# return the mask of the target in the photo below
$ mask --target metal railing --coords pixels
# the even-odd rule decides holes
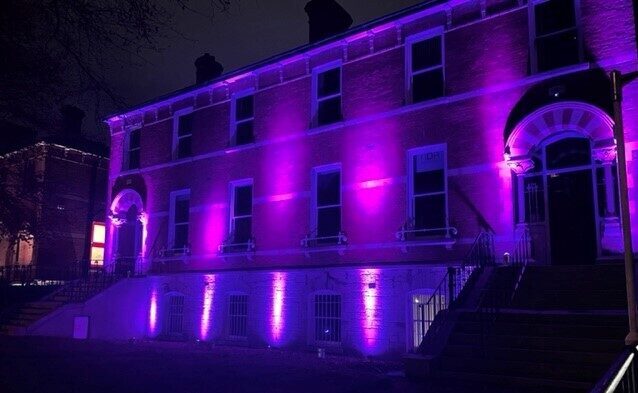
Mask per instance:
[[[348,239],[344,231],[338,231],[337,235],[331,236],[318,236],[318,231],[319,230],[315,229],[305,236],[300,242],[301,247],[306,248],[312,247],[320,245],[347,245]]]
[[[442,311],[453,308],[457,304],[464,294],[469,282],[470,283],[474,281],[484,266],[493,264],[495,260],[493,234],[486,232],[481,232],[476,238],[460,267],[449,267],[445,275],[436,288],[433,293],[425,303],[418,305],[419,313],[422,316],[420,330],[425,335],[422,345],[427,345],[430,340],[437,336],[437,326],[434,322],[437,315]]]
[[[416,228],[415,218],[410,218],[399,228],[395,235],[398,241],[405,241],[415,237],[438,237],[442,236],[446,238],[454,238],[458,233],[457,228],[449,226],[441,228]]]
[[[246,241],[238,241],[234,232],[231,232],[228,238],[223,241],[223,243],[218,246],[218,252],[223,254],[228,253],[251,252],[255,251],[256,245],[254,236],[250,236]]]
[[[84,264],[80,262],[76,262],[65,266],[56,266],[36,265],[32,264],[26,265],[12,265],[0,267],[0,283],[12,284],[29,285],[45,282],[59,283],[77,279],[87,274],[90,270],[88,264]]]
[[[608,370],[600,379],[594,387],[590,391],[590,393],[633,393],[638,392],[638,367],[636,359],[638,355],[638,347],[627,347],[618,357],[617,357]]]
[[[499,282],[490,282],[487,288],[482,292],[479,304],[479,316],[481,331],[481,345],[484,350],[486,349],[489,336],[491,335],[495,324],[502,309],[510,306],[515,296],[524,274],[532,254],[529,231],[525,229],[515,246],[513,255],[505,254],[505,262],[510,264],[509,271],[505,274],[498,274],[493,278],[499,280]]]

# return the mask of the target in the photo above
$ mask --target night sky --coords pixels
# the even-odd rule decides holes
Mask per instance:
[[[215,56],[224,66],[224,73],[307,43],[308,35],[307,16],[303,9],[308,0],[233,0],[233,5],[229,11],[223,13],[217,12],[212,20],[196,13],[175,10],[177,22],[176,30],[185,35],[184,39],[173,37],[162,40],[163,51],[159,54],[153,53],[144,55],[148,62],[133,66],[116,62],[108,66],[111,81],[119,93],[126,98],[129,104],[134,105],[195,83],[194,60],[203,53],[208,52]],[[421,0],[339,0],[339,2],[353,17],[355,26],[415,4]],[[209,13],[208,0],[198,0],[193,2],[196,10]],[[87,121],[86,128],[92,127]]]

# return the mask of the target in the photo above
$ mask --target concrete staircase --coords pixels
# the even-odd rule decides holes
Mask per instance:
[[[624,286],[624,271],[622,265],[599,265],[595,266],[527,266],[508,306],[491,315],[488,323],[485,312],[468,302],[456,310],[454,326],[445,338],[445,346],[434,356],[430,356],[427,377],[433,386],[451,391],[587,392],[605,372],[624,347],[624,338],[627,332],[626,300]],[[485,289],[491,289],[510,282],[517,270],[510,267],[493,268],[491,279]]]
[[[23,335],[27,333],[28,327],[47,315],[61,307],[67,304],[74,303],[82,303],[104,290],[117,281],[118,277],[114,275],[94,275],[87,278],[73,281],[68,283],[57,291],[37,301],[28,302],[12,309],[7,310],[3,313],[0,322],[0,334],[7,335]]]

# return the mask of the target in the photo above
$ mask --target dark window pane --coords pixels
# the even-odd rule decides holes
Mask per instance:
[[[252,214],[252,186],[242,186],[240,187],[236,187],[235,190],[234,213],[234,217],[239,216],[248,215]]]
[[[185,247],[188,243],[188,225],[182,225],[176,225],[175,228],[175,241],[174,248],[181,248]]]
[[[589,139],[583,138],[566,138],[550,144],[546,148],[546,155],[547,169],[552,169],[567,168],[571,167],[591,164],[591,149]]]
[[[341,90],[340,82],[341,76],[341,68],[336,68],[331,70],[324,72],[318,75],[318,86],[317,97],[319,98],[341,93],[340,92]]]
[[[192,114],[188,114],[188,115],[181,116],[179,119],[179,124],[178,135],[181,136],[188,135],[192,134]]]
[[[180,139],[179,138],[178,149],[178,158],[183,158],[191,156],[192,151],[191,150],[191,137],[184,137]]]
[[[252,217],[245,217],[243,218],[238,218],[234,220],[234,243],[247,243],[251,237],[252,233]]]
[[[133,130],[135,131],[131,131],[130,136],[129,145],[129,149],[135,149],[140,147],[140,145],[141,135],[140,130]]]
[[[536,5],[535,8],[535,17],[536,35],[538,36],[547,34],[570,28],[575,26],[575,14],[573,0],[552,0]]]
[[[431,99],[441,97],[444,95],[444,90],[443,69],[436,69],[431,71],[426,72],[413,76],[412,84],[413,94],[413,102],[420,102]]]
[[[317,119],[318,125],[325,125],[334,123],[342,120],[341,105],[341,96],[318,102],[318,110]]]
[[[415,198],[415,229],[423,229],[444,228],[446,224],[445,220],[446,216],[445,201],[445,194],[439,194],[441,195],[424,196]],[[428,233],[431,235],[435,233]]]
[[[441,192],[445,190],[445,177],[444,170],[441,169],[436,171],[418,172],[415,171],[414,178],[414,192],[416,195],[437,192]]]
[[[131,151],[129,153],[129,164],[128,169],[136,169],[140,167],[140,151],[141,150],[138,149]]]
[[[243,97],[236,100],[236,120],[248,119],[253,117],[253,96],[251,95],[249,96]]]
[[[235,140],[236,138],[235,145],[242,145],[249,144],[254,142],[253,127],[253,121],[248,121],[241,123],[237,124],[236,131]]]
[[[569,31],[537,39],[536,41],[537,57],[537,66],[539,71],[546,71],[570,65],[576,64],[580,61],[579,54],[579,43],[576,29]]]
[[[341,204],[340,203],[340,172],[335,172],[317,174],[317,207]]]
[[[341,207],[333,207],[331,208],[322,208],[318,210],[317,234],[319,238],[320,237],[337,236],[341,228]]]
[[[441,36],[437,36],[426,40],[415,43],[412,46],[412,72],[428,68],[442,64],[442,57]]]
[[[175,203],[175,223],[181,223],[189,221],[189,199],[178,199]]]

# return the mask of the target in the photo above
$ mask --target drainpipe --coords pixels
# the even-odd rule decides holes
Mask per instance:
[[[624,84],[638,77],[638,72],[633,72],[622,76],[621,71],[613,70],[611,74],[613,101],[614,127],[614,137],[616,141],[619,178],[620,210],[623,238],[626,284],[629,324],[629,332],[625,339],[626,345],[634,345],[638,344],[638,329],[636,317],[635,276],[634,274],[633,251],[631,232],[627,179],[626,156],[623,121],[622,114],[622,89]]]

